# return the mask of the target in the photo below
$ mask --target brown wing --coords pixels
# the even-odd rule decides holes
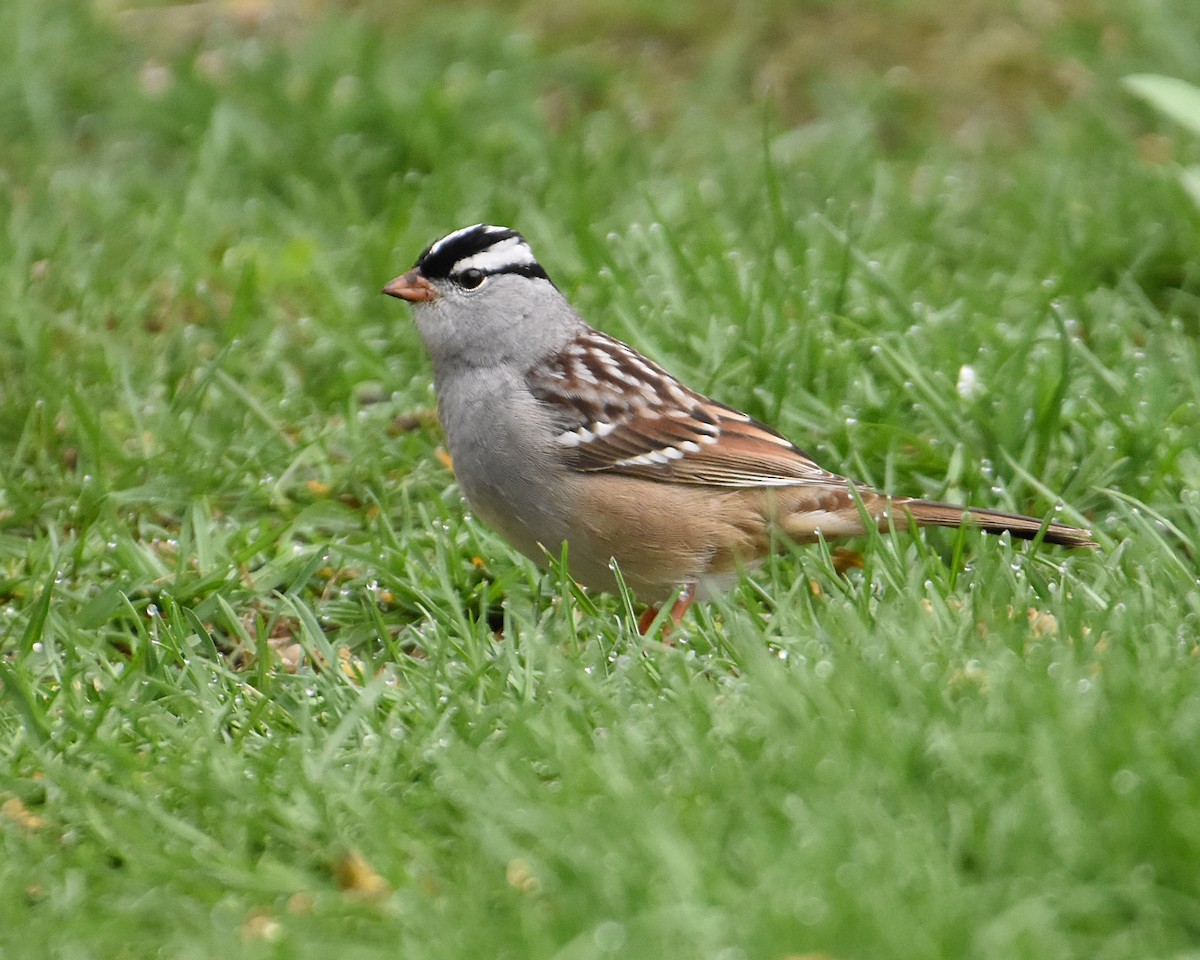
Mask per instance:
[[[550,408],[561,431],[555,438],[570,466],[585,472],[609,472],[669,482],[736,487],[846,484],[844,478],[825,470],[780,434],[743,413],[699,395],[623,343],[597,331],[586,332],[553,357],[529,370],[525,379],[533,395]]]

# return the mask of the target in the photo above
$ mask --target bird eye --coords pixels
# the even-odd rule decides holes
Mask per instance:
[[[470,268],[458,275],[457,279],[460,285],[466,289],[474,289],[479,287],[484,281],[486,276],[480,269]]]

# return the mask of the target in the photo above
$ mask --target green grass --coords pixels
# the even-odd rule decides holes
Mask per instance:
[[[424,13],[422,5],[10,3],[0,18],[0,957],[768,958],[1196,958],[1200,949],[1200,223],[1165,159],[1194,164],[1200,148],[1122,90],[1122,75],[1151,71],[1194,81],[1200,22],[1190,2],[747,4],[616,2],[564,12],[541,0]],[[1104,549],[1082,556],[954,531],[862,539],[863,567],[839,575],[828,549],[789,550],[685,622],[672,647],[638,637],[622,598],[584,595],[522,560],[468,515],[436,452],[429,371],[404,307],[377,294],[436,235],[480,219],[517,225],[585,316],[727,401],[776,424],[829,467],[895,491],[1064,517],[1093,525]],[[964,364],[978,377],[975,393],[956,390]],[[357,882],[345,878],[353,854],[370,866]]]

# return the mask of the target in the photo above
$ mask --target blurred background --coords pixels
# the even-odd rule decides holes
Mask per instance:
[[[509,2],[2,0],[0,21],[0,954],[58,956],[391,956],[548,958],[1087,957],[1197,956],[1200,571],[1200,212],[1185,187],[1200,150],[1182,92],[1165,114],[1124,82],[1133,73],[1200,81],[1200,8],[1194,0],[513,0]],[[587,320],[648,353],[696,387],[774,424],[831,469],[888,489],[1091,524],[1105,549],[1087,558],[943,532],[871,541],[848,566],[819,548],[778,558],[688,621],[673,648],[639,639],[620,598],[585,596],[527,564],[467,514],[442,459],[428,367],[404,307],[378,292],[435,238],[477,220],[515,226]]]
[[[887,0],[860,2],[388,4],[214,0],[189,4],[10,2],[0,11],[0,169],[6,314],[1,325],[0,439],[20,454],[9,462],[49,457],[95,479],[126,470],[118,485],[148,481],[145,453],[170,440],[146,397],[177,397],[203,363],[239,340],[220,368],[251,392],[295,404],[289,417],[399,390],[410,407],[429,403],[408,385],[426,369],[397,309],[376,292],[431,240],[462,224],[486,219],[518,226],[585,315],[713,390],[749,372],[758,387],[746,406],[828,446],[835,466],[851,470],[846,416],[873,419],[892,400],[846,370],[870,348],[867,338],[926,324],[922,358],[952,383],[999,339],[1031,343],[1053,297],[1078,296],[1091,337],[1127,337],[1134,319],[1115,319],[1103,292],[1127,282],[1195,334],[1199,319],[1195,220],[1175,179],[1175,164],[1195,156],[1195,141],[1120,86],[1129,72],[1191,73],[1198,16],[1189,0]],[[213,488],[207,453],[192,457],[200,426],[171,458],[191,491]],[[1026,414],[995,393],[978,401],[1011,446]],[[3,508],[29,518],[46,508],[45,491]],[[992,437],[967,425],[967,436],[993,461]],[[800,338],[781,368],[774,334]],[[101,431],[79,426],[83,409],[111,419]],[[111,350],[146,354],[114,371]],[[209,441],[230,455],[221,428]]]

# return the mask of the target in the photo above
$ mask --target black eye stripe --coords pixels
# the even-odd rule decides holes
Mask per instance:
[[[453,233],[432,244],[423,251],[417,262],[417,266],[427,278],[452,277],[458,264],[474,255],[484,252],[496,244],[515,238],[521,239],[517,232],[508,228],[480,224]]]
[[[449,277],[461,283],[463,278],[469,274],[477,274],[484,278],[501,275],[510,274],[549,280],[548,276],[540,264],[519,264],[497,269],[484,271],[473,268],[468,268],[464,270],[451,270]]]
[[[485,278],[505,273],[510,273],[526,277],[550,280],[545,271],[535,260],[521,235],[510,228],[481,224],[477,224],[454,232],[433,243],[422,252],[415,266],[428,280],[449,279],[461,283],[460,277],[471,270],[479,270]]]

